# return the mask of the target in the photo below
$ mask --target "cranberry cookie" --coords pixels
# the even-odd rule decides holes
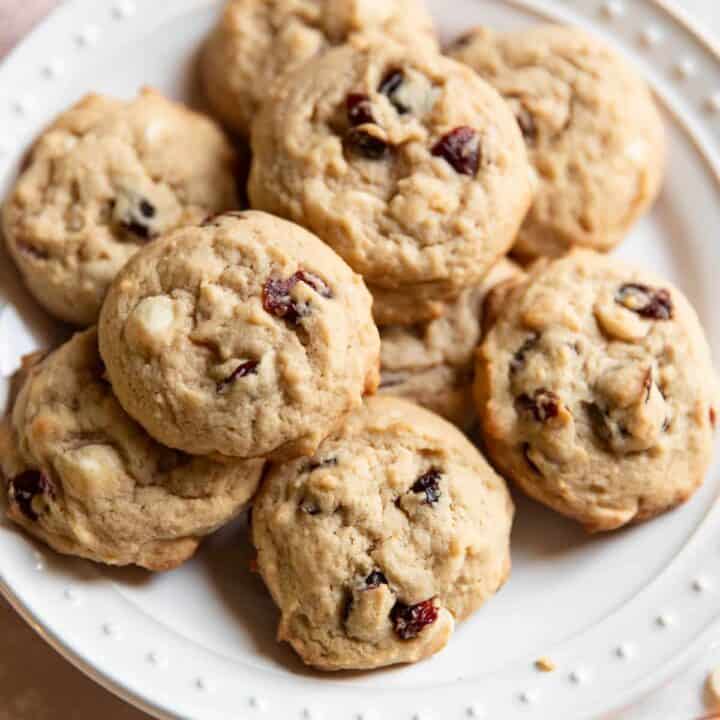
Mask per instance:
[[[495,287],[520,281],[523,275],[519,267],[504,258],[496,264],[477,286],[465,290],[456,301],[447,304],[439,318],[430,322],[409,325],[391,325],[380,328],[381,346],[381,393],[405,397],[441,415],[463,429],[468,429],[472,424],[475,414],[472,390],[475,349],[480,342],[488,294]]]
[[[11,416],[0,425],[0,459],[10,519],[59,552],[114,565],[136,564],[152,570],[165,570],[177,566],[192,555],[203,537],[231,519],[241,510],[256,490],[263,468],[263,461],[215,460],[191,457],[158,445],[121,408],[104,376],[104,368],[98,353],[95,328],[78,335],[43,360],[36,358],[17,397]]]
[[[362,280],[323,242],[298,226],[263,213],[249,212],[222,215],[198,227],[182,228],[138,252],[112,284],[100,318],[100,349],[120,404],[160,442],[187,452],[201,454],[216,452],[230,456],[288,458],[310,453],[379,382],[379,337],[371,315],[371,298]]]
[[[444,648],[456,624],[476,610],[501,587],[510,570],[509,537],[514,510],[505,483],[458,430],[434,414],[400,399],[375,397],[353,414],[339,432],[322,443],[314,457],[273,467],[254,505],[252,528],[259,570],[281,612],[278,639],[288,641],[306,663],[324,670],[363,669],[421,660]]]
[[[229,127],[245,136],[249,135],[252,121],[273,82],[285,73],[297,68],[322,51],[345,42],[354,35],[377,32],[407,44],[417,44],[438,48],[432,20],[421,0],[230,0],[206,44],[201,61],[201,74],[207,97],[214,111]]]
[[[522,137],[511,111],[499,95],[467,67],[431,52],[405,48],[388,41],[381,45],[360,41],[328,52],[278,82],[254,125],[252,140],[254,156],[249,187],[251,205],[304,224],[337,251],[373,287],[408,291],[419,302],[456,298],[463,288],[478,282],[497,259],[509,249],[530,202],[533,184]]]
[[[32,294],[45,308],[60,319],[79,325],[95,323],[108,285],[125,263],[138,249],[163,232],[237,206],[233,150],[218,127],[211,120],[165,98],[156,92],[145,88],[135,100],[123,101],[98,95],[87,96],[56,119],[33,146],[28,165],[5,203],[2,218],[7,245]]]
[[[607,252],[620,242],[634,222],[646,211],[658,193],[664,170],[665,142],[662,121],[645,82],[625,60],[594,37],[577,28],[551,25],[504,33],[481,28],[462,37],[450,52],[453,57],[466,63],[502,93],[512,107],[527,144],[529,156],[539,178],[539,192],[520,232],[514,250],[525,259],[543,255],[556,256],[577,245]]]
[[[712,435],[718,412],[718,390],[708,347],[696,315],[683,294],[665,281],[609,257],[579,249],[561,260],[539,261],[531,268],[528,280],[508,291],[503,312],[491,329],[478,352],[475,392],[486,448],[498,468],[534,498],[575,519],[592,531],[607,530],[650,518],[687,500],[702,482],[711,458]]]

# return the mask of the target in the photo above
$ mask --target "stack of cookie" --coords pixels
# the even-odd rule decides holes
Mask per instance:
[[[455,626],[501,588],[510,571],[509,539],[514,510],[503,475],[533,497],[594,530],[608,530],[658,514],[687,499],[702,481],[709,462],[718,398],[710,355],[699,321],[679,289],[607,256],[652,202],[663,178],[663,127],[645,83],[616,54],[575,28],[543,27],[501,35],[482,28],[460,38],[444,56],[420,0],[230,0],[202,54],[202,77],[213,112],[252,149],[248,210],[239,209],[235,151],[215,122],[147,90],[131,102],[91,95],[59,117],[38,140],[2,214],[6,242],[32,294],[57,318],[87,328],[54,352],[27,358],[11,414],[0,429],[0,450],[9,517],[57,550],[101,562],[167,570],[190,557],[202,539],[253,503],[252,530],[259,571],[281,612],[279,634],[305,662],[321,669],[371,668],[423,659],[445,646]],[[463,433],[471,428],[481,451]]]

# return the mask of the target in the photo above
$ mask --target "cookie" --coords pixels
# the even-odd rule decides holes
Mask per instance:
[[[153,570],[165,570],[178,566],[192,555],[203,537],[235,517],[255,492],[263,470],[264,461],[215,460],[193,457],[160,446],[122,410],[104,376],[104,368],[97,349],[97,331],[93,328],[77,335],[46,358],[35,357],[9,417],[0,426],[0,460],[10,519],[59,552],[113,565],[137,565]]]
[[[249,136],[252,122],[270,87],[280,76],[299,67],[314,56],[330,47],[342,44],[353,35],[376,32],[389,35],[402,42],[438,48],[431,17],[421,0],[229,0],[203,51],[201,62],[201,74],[207,97],[216,115],[231,128],[244,136]]]
[[[314,457],[272,467],[253,507],[252,529],[258,568],[282,614],[277,638],[289,642],[305,663],[324,670],[365,669],[418,661],[444,648],[456,624],[478,609],[504,582],[510,570],[509,537],[514,509],[504,482],[458,429],[428,411],[399,399],[374,397],[352,415],[338,433],[323,442]]]
[[[664,171],[665,143],[663,124],[646,83],[628,62],[596,38],[575,27],[545,25],[501,34],[482,28],[463,36],[449,54],[466,63],[502,93],[512,108],[526,141],[530,160],[537,172],[539,183],[536,199],[518,236],[515,251],[522,259],[560,255],[574,246],[607,251],[618,245],[637,219],[646,211],[658,194]]]
[[[498,285],[519,282],[523,275],[519,267],[509,260],[503,259],[496,264],[477,286],[466,289],[455,302],[448,304],[439,318],[430,322],[411,325],[391,325],[380,328],[381,346],[381,379],[380,392],[407,398],[441,415],[463,429],[467,429],[472,425],[475,415],[472,391],[475,349],[480,342],[488,293]]]
[[[203,220],[206,216],[237,207],[233,150],[217,126],[211,120],[165,98],[153,90],[144,89],[135,100],[127,101],[90,94],[64,113],[42,134],[31,151],[29,162],[6,201],[2,216],[6,243],[30,291],[47,310],[62,320],[81,326],[95,323],[109,284],[129,258],[156,236],[182,225]]]
[[[368,289],[373,297],[373,316],[377,325],[412,325],[437,319],[445,313],[452,300],[442,300],[422,296],[421,287],[419,294],[412,285],[407,285],[400,288],[392,289],[368,285]]]
[[[272,456],[275,460],[309,454],[378,383],[379,337],[371,315],[371,298],[364,284],[330,248],[304,229],[262,212],[225,214],[201,226],[180,229],[146,247],[132,259],[110,288],[100,319],[100,350],[119,401],[156,439],[171,447],[197,454],[214,453],[245,458]]]
[[[522,137],[512,114],[499,94],[466,67],[436,54],[406,49],[388,41],[383,44],[360,42],[329,51],[278,82],[254,125],[252,144],[254,155],[248,192],[253,206],[302,223],[335,249],[371,286],[410,293],[419,302],[453,300],[464,287],[478,282],[499,256],[508,250],[531,200],[533,185]]]
[[[486,449],[498,469],[534,498],[578,521],[592,531],[610,530],[655,516],[685,501],[702,483],[711,458],[712,435],[718,412],[718,388],[707,343],[695,313],[681,292],[662,279],[608,256],[578,249],[562,259],[537,261],[526,280],[506,294],[503,310],[478,351],[475,392]]]

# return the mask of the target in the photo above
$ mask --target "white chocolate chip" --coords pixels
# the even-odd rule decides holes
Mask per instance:
[[[129,343],[140,351],[147,350],[156,350],[168,344],[172,338],[175,322],[175,310],[173,300],[166,296],[155,296],[143,299],[135,308],[128,319],[126,327],[126,333]]]

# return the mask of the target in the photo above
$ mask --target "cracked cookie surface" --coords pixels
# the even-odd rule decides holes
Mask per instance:
[[[521,269],[510,260],[502,259],[488,272],[479,285],[466,289],[455,302],[445,304],[440,317],[432,321],[410,325],[380,326],[381,348],[381,377],[380,392],[411,400],[441,415],[463,429],[469,429],[474,421],[475,413],[472,391],[475,350],[480,341],[489,310],[486,304],[489,293],[495,288],[519,282],[523,276]]]
[[[252,140],[254,156],[248,192],[253,206],[302,223],[335,249],[371,286],[396,290],[407,287],[419,302],[453,300],[465,286],[478,282],[497,258],[509,249],[530,202],[533,184],[522,137],[512,114],[501,96],[467,67],[432,52],[404,48],[388,41],[382,45],[359,41],[326,53],[278,82],[254,125]]]
[[[514,251],[528,260],[543,255],[557,256],[575,245],[607,252],[617,245],[658,194],[664,171],[665,141],[662,121],[646,83],[632,66],[604,43],[576,27],[545,25],[502,34],[482,27],[463,36],[450,50],[451,56],[469,65],[505,97],[515,114],[539,181],[537,197],[518,235]]]
[[[36,142],[29,156],[29,162],[4,205],[2,219],[7,245],[31,293],[51,314],[77,325],[95,324],[107,287],[120,269],[137,250],[162,233],[237,206],[234,151],[213,121],[161,96],[153,90],[144,89],[135,100],[125,101],[98,95],[89,95],[58,117]]]
[[[353,36],[368,33],[381,33],[405,44],[417,44],[436,49],[437,45],[432,19],[421,0],[229,0],[203,51],[201,69],[204,87],[214,111],[229,127],[245,136],[249,135],[252,122],[273,83],[284,74],[293,70],[328,48],[342,44]]]
[[[253,508],[252,530],[259,570],[282,614],[277,637],[290,643],[305,663],[327,670],[372,668],[421,660],[444,648],[457,623],[479,608],[504,582],[510,570],[509,537],[514,509],[505,484],[461,432],[431,412],[400,399],[375,397],[350,416],[340,431],[323,442],[314,457],[273,467]]]
[[[705,337],[695,313],[681,292],[663,280],[610,257],[579,249],[556,261],[541,260],[531,267],[528,280],[512,288],[506,296],[503,314],[497,319],[478,352],[475,392],[486,449],[499,469],[533,497],[584,524],[589,530],[608,530],[649,518],[684,502],[702,483],[711,458],[712,436],[718,413],[718,386]]]
[[[379,335],[371,317],[371,298],[362,280],[327,246],[301,227],[261,212],[223,214],[199,226],[179,229],[143,249],[125,267],[111,287],[100,318],[100,349],[116,394],[126,410],[162,443],[196,454],[219,453],[230,456],[287,458],[310,453],[360,403],[364,392],[374,392],[378,382]]]
[[[26,378],[9,417],[0,426],[0,460],[9,517],[33,535],[60,552],[114,565],[136,564],[152,570],[166,570],[177,566],[192,555],[202,538],[236,516],[258,488],[264,461],[219,460],[189,456],[159,445],[122,410],[104,376],[105,371],[97,349],[97,331],[93,328],[77,335],[47,357],[37,354],[25,367]]]

